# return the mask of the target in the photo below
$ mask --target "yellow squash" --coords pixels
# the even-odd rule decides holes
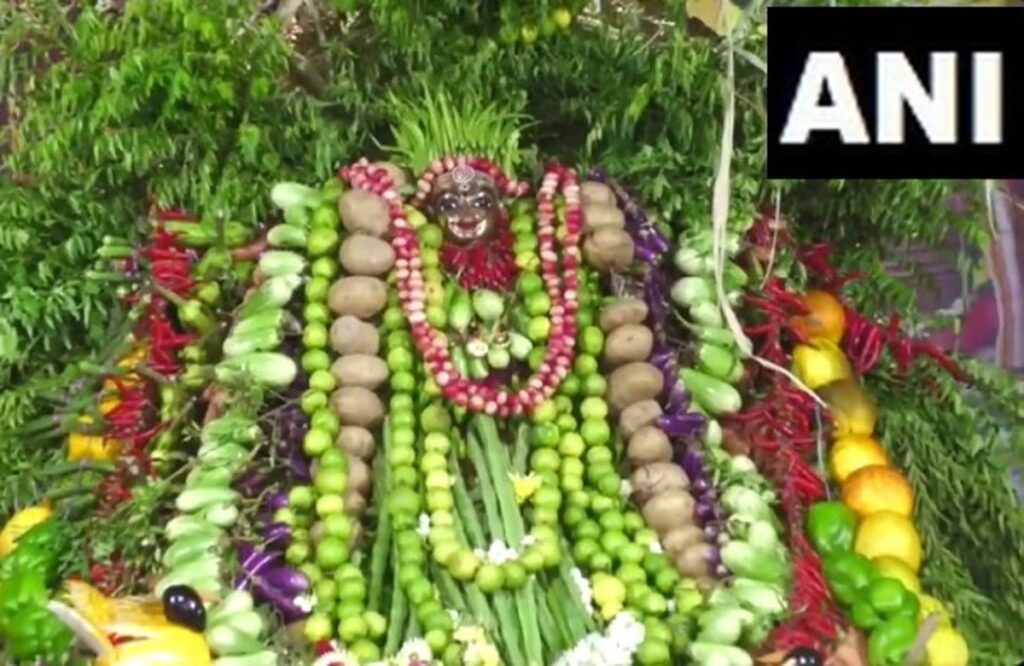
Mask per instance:
[[[171,622],[164,616],[161,603],[156,599],[136,597],[109,599],[94,587],[80,581],[69,581],[67,585],[67,603],[55,600],[49,602],[48,607],[78,638],[97,655],[93,666],[211,666],[212,660],[209,649],[202,634]],[[127,640],[116,645],[110,640],[113,635]]]
[[[4,557],[12,552],[18,538],[34,527],[52,516],[52,509],[45,505],[38,505],[23,509],[12,516],[7,522],[0,533],[0,558]]]

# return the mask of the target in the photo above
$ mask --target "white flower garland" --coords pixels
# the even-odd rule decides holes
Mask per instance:
[[[575,646],[560,656],[553,666],[632,666],[636,654],[645,637],[645,628],[631,612],[624,611],[617,614],[606,627],[604,634],[595,632],[587,635]]]

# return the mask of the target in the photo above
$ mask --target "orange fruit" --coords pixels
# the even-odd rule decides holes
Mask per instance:
[[[871,436],[859,434],[850,434],[838,438],[831,446],[828,456],[828,469],[831,477],[838,483],[842,483],[852,474],[862,468],[875,465],[889,466],[889,459],[883,447]]]
[[[858,524],[854,544],[854,551],[870,559],[888,557],[901,561],[915,573],[919,572],[922,556],[922,549],[920,537],[909,518],[891,511],[881,511],[867,516]]]
[[[845,479],[841,486],[841,501],[860,518],[885,510],[908,518],[912,513],[914,497],[910,484],[898,470],[885,465],[871,465],[858,470]]]
[[[844,334],[846,323],[845,312],[842,305],[836,297],[828,292],[817,290],[812,290],[805,293],[802,298],[803,304],[808,308],[808,314],[792,317],[789,322],[790,328],[796,333],[806,339],[813,338],[823,338],[835,343],[839,343]]]

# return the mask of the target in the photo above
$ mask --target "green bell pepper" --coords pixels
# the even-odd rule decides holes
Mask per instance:
[[[907,654],[915,641],[917,633],[917,620],[903,616],[899,616],[888,620],[872,629],[868,639],[868,654],[870,666],[898,666],[902,665]]]
[[[808,536],[816,551],[823,556],[852,549],[856,526],[856,519],[853,513],[839,501],[826,501],[813,504],[808,511],[806,521],[806,529]]]
[[[869,560],[864,556],[848,551],[840,551],[827,556],[822,561],[823,572],[829,587],[838,601],[846,607],[851,607],[877,576],[877,572]]]

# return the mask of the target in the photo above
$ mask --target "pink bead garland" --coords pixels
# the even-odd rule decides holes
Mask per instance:
[[[575,342],[578,278],[582,216],[579,185],[574,171],[555,164],[547,167],[537,194],[538,208],[537,230],[542,277],[551,302],[549,314],[551,322],[547,352],[541,364],[522,389],[513,392],[468,379],[457,372],[441,335],[426,322],[424,285],[421,269],[419,241],[405,215],[401,199],[387,171],[362,159],[351,166],[342,168],[338,173],[354,187],[369,190],[389,202],[391,243],[396,253],[396,278],[399,299],[409,324],[415,344],[445,398],[466,409],[504,417],[532,410],[552,395],[570,370]],[[483,158],[446,156],[435,160],[428,171],[418,178],[416,200],[419,204],[427,199],[438,176],[460,165],[467,165],[489,176],[507,196],[520,196],[528,191],[528,183],[511,180],[493,163]],[[558,255],[555,248],[555,214],[554,197],[560,186],[566,203],[566,230],[562,245],[563,280],[559,278]]]

